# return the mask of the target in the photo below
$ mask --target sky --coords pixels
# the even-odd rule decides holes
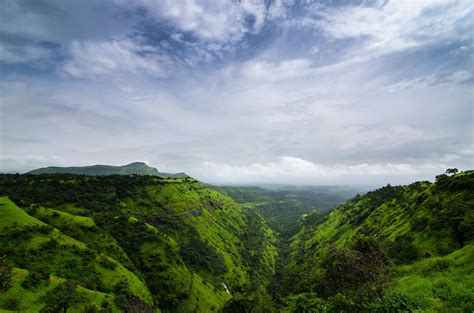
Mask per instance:
[[[474,100],[474,1],[404,0],[394,1],[186,0],[3,0],[0,12],[0,172],[23,172],[42,166],[76,166],[98,164],[121,165],[141,160],[165,172],[183,171],[202,181],[221,184],[251,184],[264,183],[366,185],[398,184],[433,178],[450,166],[465,170],[474,168],[473,120]]]

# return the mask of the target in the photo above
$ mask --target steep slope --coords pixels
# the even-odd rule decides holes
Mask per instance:
[[[7,307],[13,301],[19,301],[18,306],[24,308],[35,302],[38,309],[55,302],[46,296],[50,290],[67,287],[70,280],[76,284],[75,292],[82,294],[80,303],[70,304],[77,309],[89,306],[106,307],[110,310],[132,310],[143,312],[159,309],[165,312],[216,312],[239,290],[265,287],[273,276],[276,253],[273,234],[260,216],[243,208],[219,192],[202,187],[200,183],[191,179],[166,179],[148,176],[89,176],[64,174],[44,175],[0,175],[0,194],[9,198],[3,198],[0,207],[0,220],[6,224],[1,230],[0,251],[13,266],[13,286],[0,296],[0,306]],[[29,296],[23,298],[18,297],[22,292]]]
[[[65,174],[88,175],[143,175],[158,176],[168,178],[187,178],[188,176],[184,173],[161,173],[155,168],[149,166],[142,162],[135,162],[123,166],[97,165],[78,167],[56,167],[52,166],[33,170],[26,174]]]
[[[277,292],[281,296],[290,295],[287,307],[295,309],[295,301],[307,301],[326,309],[332,306],[346,310],[388,311],[393,310],[440,310],[447,309],[472,311],[474,307],[474,273],[473,269],[474,231],[474,170],[450,176],[438,175],[436,183],[420,182],[405,186],[388,186],[355,198],[341,205],[326,216],[316,213],[305,216],[300,232],[293,237],[285,276],[276,283],[282,286]],[[381,298],[373,292],[384,291],[386,296]],[[360,282],[358,290],[351,289]],[[339,286],[340,290],[330,290],[335,286]],[[365,295],[359,292],[367,287]]]
[[[220,186],[215,188],[220,191],[225,193],[244,206],[254,210],[262,215],[271,228],[276,231],[285,238],[289,238],[298,231],[299,227],[298,223],[302,214],[306,214],[315,210],[325,213],[344,201],[356,195],[357,192],[351,188],[338,186],[307,186],[303,187],[289,186],[281,186],[270,189],[258,187],[242,186]]]

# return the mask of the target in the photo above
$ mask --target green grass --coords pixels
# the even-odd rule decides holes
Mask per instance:
[[[387,293],[396,293],[403,294],[408,303],[412,303],[417,312],[474,312],[474,244],[470,244],[462,249],[443,257],[435,257],[422,260],[409,265],[401,266],[394,268],[397,276],[393,285]]]
[[[63,211],[46,208],[41,207],[36,209],[35,215],[40,219],[46,219],[51,220],[52,224],[57,224],[61,225],[66,224],[73,224],[84,227],[89,228],[95,226],[94,220],[92,218],[83,216],[76,215]]]
[[[13,272],[13,285],[10,289],[3,293],[0,293],[0,306],[3,308],[7,300],[13,298],[20,300],[20,312],[39,312],[43,305],[39,300],[43,296],[49,291],[53,289],[60,284],[63,280],[53,277],[51,277],[48,283],[35,290],[26,290],[21,287],[21,284],[28,275],[28,271],[26,270],[15,268]],[[3,312],[15,312],[4,309],[3,309]],[[2,312],[1,308],[0,312]]]
[[[131,292],[143,300],[148,303],[152,303],[152,298],[150,293],[145,284],[134,274],[124,267],[119,263],[109,257],[102,255],[102,257],[107,258],[111,262],[116,264],[116,268],[112,269],[105,268],[98,263],[100,262],[95,263],[95,267],[97,271],[100,275],[100,279],[104,282],[106,286],[112,290],[119,282],[126,282]]]
[[[6,197],[0,197],[0,228],[16,226],[20,227],[24,226],[43,225],[47,225],[40,221],[29,215],[22,209],[15,205],[11,200]]]
[[[15,312],[36,313],[40,311],[43,306],[40,298],[66,280],[55,276],[51,276],[46,284],[44,284],[33,290],[27,290],[22,288],[21,284],[29,274],[27,270],[16,268],[14,268],[13,275],[13,286],[7,291],[3,293],[0,293],[0,312]],[[113,302],[113,296],[103,293],[78,286],[78,291],[86,296],[86,304],[95,304],[98,308],[104,301],[108,302],[113,313],[120,312],[115,306]],[[4,308],[6,302],[12,298],[18,299],[20,304],[18,310],[11,311]],[[80,304],[72,307],[67,312],[83,312],[84,308],[84,304]]]

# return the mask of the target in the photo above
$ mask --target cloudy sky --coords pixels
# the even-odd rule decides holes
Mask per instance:
[[[377,184],[404,183],[420,179],[430,179],[448,167],[474,169],[473,123],[474,47],[473,35],[474,5],[472,1],[402,0],[398,1],[172,0],[3,0],[0,10],[0,102],[1,106],[0,153],[0,171],[24,171],[48,165],[124,164],[135,161],[144,161],[162,171],[184,171],[203,181],[217,183]]]

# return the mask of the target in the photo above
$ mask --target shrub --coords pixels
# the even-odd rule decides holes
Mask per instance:
[[[323,292],[330,300],[338,310],[349,311],[356,310],[363,310],[366,304],[375,299],[380,299],[388,283],[388,277],[386,274],[386,266],[388,262],[388,256],[385,247],[379,242],[373,239],[359,239],[349,247],[339,248],[331,247],[328,253],[321,263],[323,274],[322,286]]]
[[[28,275],[22,283],[21,286],[26,289],[32,289],[38,287],[41,283],[43,281],[46,279],[43,274],[40,273],[35,271],[30,271]]]
[[[107,269],[114,270],[117,266],[117,264],[113,261],[112,261],[107,257],[103,255],[100,256],[99,262],[101,266]]]
[[[3,307],[5,309],[14,311],[19,310],[20,306],[21,303],[19,298],[17,297],[12,297],[10,298],[9,298],[4,302]]]
[[[0,260],[0,292],[6,291],[7,290],[11,287],[12,283],[12,265],[10,261],[5,257],[7,256],[3,256]]]

